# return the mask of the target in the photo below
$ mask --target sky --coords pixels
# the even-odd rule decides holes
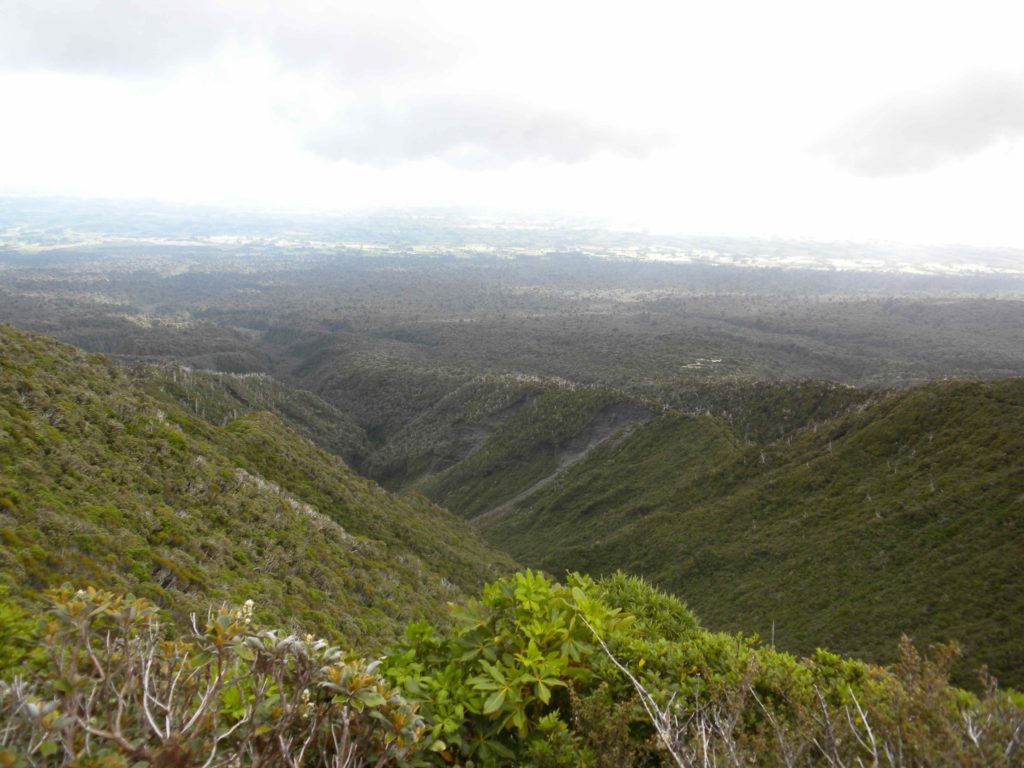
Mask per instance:
[[[1024,246],[1024,2],[803,1],[505,2],[404,1],[340,2],[245,0],[0,0],[0,194],[105,197],[308,211],[403,207],[477,207],[525,213],[559,212],[657,232]]]

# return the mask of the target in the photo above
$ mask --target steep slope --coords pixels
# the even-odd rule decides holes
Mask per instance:
[[[260,617],[374,647],[394,637],[407,620],[434,616],[445,602],[511,566],[510,560],[490,549],[460,520],[420,498],[397,498],[351,472],[341,460],[321,450],[271,413],[251,413],[220,428],[189,414],[171,398],[159,400],[141,391],[120,369],[100,355],[88,355],[56,341],[0,326],[0,580],[24,598],[63,581],[135,590],[181,617],[216,600],[255,600]]]
[[[545,388],[533,377],[490,376],[482,375],[462,384],[415,417],[375,452],[367,465],[367,473],[388,487],[400,488],[407,487],[449,468],[471,455],[514,413],[534,400]]]
[[[785,384],[734,379],[699,383],[681,380],[671,385],[648,388],[645,394],[522,374],[484,374],[467,381],[416,415],[374,452],[359,468],[391,490],[418,489],[452,510],[469,517],[499,514],[525,496],[556,480],[560,473],[610,438],[631,431],[670,406],[687,412],[720,415],[745,441],[768,442],[814,423],[825,421],[869,399],[875,393],[824,381],[808,381]]]
[[[745,441],[767,443],[789,436],[804,427],[834,418],[878,395],[878,390],[853,387],[828,381],[814,380],[784,382],[720,377],[702,380],[684,377],[670,384],[652,388],[651,396],[674,408],[691,413],[705,413],[723,417]]]
[[[670,413],[599,447],[541,491],[509,507],[504,512],[484,517],[477,522],[485,535],[524,555],[526,560],[558,573],[563,570],[562,560],[578,558],[600,546],[605,539],[637,524],[642,528],[649,515],[679,498],[714,498],[715,490],[705,481],[718,465],[729,464],[744,454],[742,446],[727,424],[718,418]],[[614,554],[622,562],[613,568],[637,569],[643,567],[643,552],[635,547]],[[598,570],[603,570],[606,563],[596,563]]]
[[[242,415],[257,411],[268,411],[282,418],[327,451],[341,457],[351,466],[357,465],[370,453],[365,433],[349,416],[310,392],[285,386],[268,375],[259,373],[241,374],[198,370],[176,365],[153,366],[135,366],[132,375],[148,392],[161,399],[172,397],[193,413],[214,424],[222,425]]]
[[[617,443],[598,449],[551,484],[505,514],[480,521],[483,533],[523,562],[559,573],[568,568],[600,573],[620,567],[644,574],[681,595],[713,626],[773,635],[778,646],[804,653],[822,645],[870,659],[888,660],[899,633],[910,633],[919,644],[953,638],[964,642],[970,668],[986,663],[1009,684],[1024,683],[1024,495],[1024,379],[991,382],[943,382],[885,396],[836,419],[766,447],[742,447],[723,421],[670,415],[646,425]]]
[[[430,498],[457,513],[471,518],[491,512],[521,495],[552,481],[559,472],[578,461],[596,446],[617,433],[651,418],[651,409],[614,390],[548,382],[505,410],[504,416],[474,449],[453,465],[423,479],[415,486]]]
[[[380,446],[410,421],[471,378],[472,374],[462,370],[440,365],[425,352],[405,343],[385,338],[361,338],[343,333],[325,337],[318,334],[307,335],[276,326],[263,335],[263,342],[281,358],[273,370],[279,380],[311,391],[351,416],[364,429],[373,446]]]

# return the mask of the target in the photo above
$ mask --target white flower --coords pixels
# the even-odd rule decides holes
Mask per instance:
[[[309,689],[307,688],[302,691],[300,699],[301,702],[299,710],[301,717],[308,717],[312,714],[313,706]]]
[[[247,627],[251,622],[254,606],[254,601],[251,599],[247,599],[237,613],[238,617]]]

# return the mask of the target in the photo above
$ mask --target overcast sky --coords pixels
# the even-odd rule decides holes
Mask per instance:
[[[664,232],[1024,245],[1024,2],[829,2],[642,2],[485,2],[329,2],[237,0],[0,0],[0,193],[102,196],[318,210],[381,206],[479,206],[524,211],[565,211]]]

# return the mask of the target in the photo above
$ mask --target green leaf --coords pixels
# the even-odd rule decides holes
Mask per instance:
[[[487,698],[484,704],[483,711],[484,714],[491,714],[499,710],[504,703],[506,695],[506,690],[502,689],[497,691]]]
[[[544,704],[548,704],[550,700],[551,694],[550,688],[542,682],[538,682],[536,691],[538,697]]]
[[[517,710],[514,714],[512,718],[513,723],[521,734],[525,733],[527,724],[526,715],[522,710]]]
[[[356,697],[368,706],[375,707],[380,707],[387,703],[387,699],[378,693],[372,691],[364,690],[357,693]]]
[[[502,684],[483,676],[477,676],[466,681],[475,690],[487,691],[500,689]]]

